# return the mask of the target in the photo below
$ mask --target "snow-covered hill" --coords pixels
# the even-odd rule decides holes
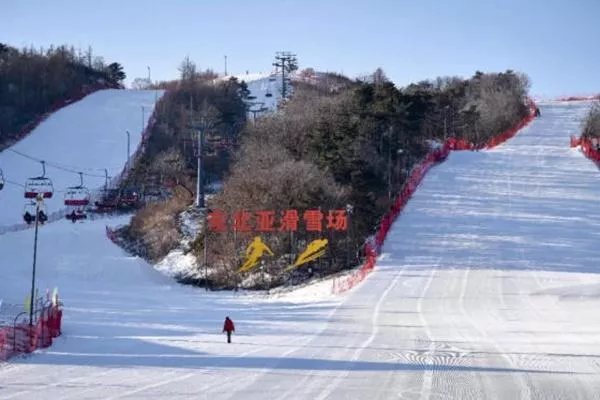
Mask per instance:
[[[138,259],[129,257],[104,237],[104,226],[126,222],[125,218],[72,225],[65,221],[49,225],[40,230],[39,287],[58,286],[65,305],[64,334],[50,349],[0,367],[0,399],[136,398],[354,399],[377,398],[535,399],[600,398],[600,340],[598,243],[600,220],[596,205],[600,184],[598,168],[569,146],[569,136],[577,134],[589,103],[563,104],[541,104],[542,115],[514,139],[492,151],[454,153],[428,175],[392,229],[375,272],[353,291],[331,298],[319,298],[306,291],[306,297],[263,298],[242,293],[207,293],[200,289],[178,286]],[[32,231],[0,236],[0,252],[4,259],[0,292],[17,299],[27,295]],[[224,315],[232,316],[237,328],[232,344],[227,345],[221,331]]]
[[[156,102],[162,95],[163,91],[145,90],[123,90],[109,89],[96,92],[56,112],[43,122],[28,136],[10,148],[0,153],[0,167],[7,182],[0,194],[0,227],[23,222],[22,216],[27,202],[24,198],[24,186],[29,178],[40,176],[43,171],[41,161],[45,161],[46,175],[51,181],[54,188],[54,197],[45,201],[48,213],[64,208],[64,196],[67,187],[80,185],[79,171],[83,173],[84,185],[91,190],[104,187],[105,181],[105,169],[109,176],[114,177],[120,173],[127,161],[128,131],[130,138],[130,150],[133,155]]]

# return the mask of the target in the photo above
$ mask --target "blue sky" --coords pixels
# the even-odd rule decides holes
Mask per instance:
[[[600,23],[600,0],[372,0],[368,1],[348,0],[213,0],[51,0],[3,0],[0,40],[16,46],[44,46],[66,43],[85,49],[89,45],[108,61],[118,61],[124,65],[129,80],[147,76],[147,66],[151,66],[152,78],[162,80],[176,77],[178,64],[187,55],[203,69],[210,67],[222,73],[226,54],[230,73],[269,71],[276,50],[291,51],[298,55],[300,66],[343,73],[353,77],[382,67],[391,80],[402,86],[414,81],[448,75],[469,76],[475,71],[502,71],[509,68],[527,73],[531,77],[533,95],[552,96],[600,92]]]

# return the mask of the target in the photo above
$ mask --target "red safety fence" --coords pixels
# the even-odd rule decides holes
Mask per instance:
[[[38,349],[47,348],[52,344],[53,339],[61,335],[62,311],[58,306],[51,306],[43,309],[34,324],[30,326],[28,322],[15,323],[12,327],[6,327],[0,328],[0,360],[5,361],[15,356],[30,353]]]
[[[596,163],[600,168],[600,138],[593,138],[581,137],[579,138],[575,137],[571,137],[570,142],[570,147],[581,147],[581,150],[585,156]]]
[[[450,138],[441,147],[431,150],[424,159],[413,168],[403,187],[396,197],[390,208],[383,216],[373,240],[365,244],[366,262],[357,270],[351,274],[334,278],[332,288],[332,294],[338,294],[350,290],[363,280],[374,268],[377,256],[380,252],[384,242],[393,223],[404,209],[409,200],[416,191],[421,182],[432,167],[445,161],[451,151],[490,149],[502,143],[515,136],[518,131],[530,123],[535,117],[536,104],[529,99],[530,114],[506,131],[501,133],[483,145],[475,145],[463,139]]]

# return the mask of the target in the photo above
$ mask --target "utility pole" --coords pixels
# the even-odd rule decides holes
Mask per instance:
[[[148,74],[148,83],[149,83],[153,82],[151,80],[151,70],[150,66],[147,66]]]
[[[224,75],[226,76],[228,75],[227,70],[227,55],[225,55],[224,58]]]
[[[297,56],[289,52],[277,51],[275,57],[276,61],[272,65],[280,69],[282,86],[282,98],[285,99],[287,95],[286,72],[290,73],[294,71],[298,68],[297,63]]]

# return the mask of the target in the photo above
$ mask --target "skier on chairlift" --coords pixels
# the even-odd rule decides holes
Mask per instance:
[[[43,210],[39,210],[38,215],[39,222],[42,224],[46,222],[48,218],[47,217]]]

